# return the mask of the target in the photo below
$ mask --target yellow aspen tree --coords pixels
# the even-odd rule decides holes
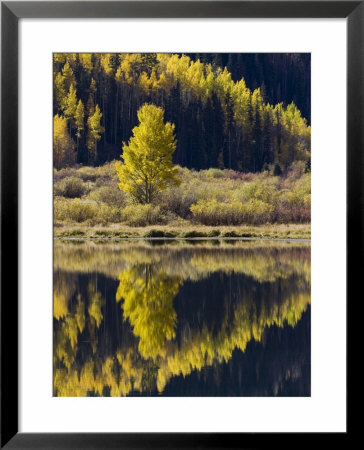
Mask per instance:
[[[76,90],[73,84],[71,84],[65,103],[64,114],[66,118],[69,122],[70,132],[74,125],[74,119],[76,114],[77,104],[77,95]]]
[[[89,72],[91,72],[93,68],[92,59],[92,54],[90,53],[80,53],[79,55],[79,59],[80,63],[85,70]]]
[[[54,97],[57,109],[59,110],[63,110],[65,106],[66,96],[65,84],[65,80],[64,76],[60,73],[57,73],[54,78]]]
[[[76,130],[77,144],[77,153],[78,151],[79,143],[79,139],[80,139],[82,135],[82,131],[84,130],[84,117],[85,115],[84,108],[83,104],[81,100],[79,100],[75,113],[75,118],[74,116]]]
[[[75,160],[74,143],[67,130],[67,120],[63,117],[56,115],[53,122],[53,155],[54,167],[58,170],[65,166],[74,164]]]
[[[177,167],[173,164],[172,157],[176,147],[176,141],[174,133],[175,125],[168,122],[164,124],[164,110],[152,104],[144,104],[138,111],[139,125],[132,130],[133,135],[130,139],[128,144],[123,143],[123,154],[122,152],[123,163],[119,162],[116,163],[116,169],[120,180],[119,187],[122,191],[130,193],[137,202],[144,203],[151,203],[159,192],[163,190],[169,185],[175,185],[179,184],[178,171]]]
[[[101,138],[101,134],[106,130],[101,126],[101,122],[102,114],[98,105],[96,105],[95,111],[92,115],[88,117],[87,124],[88,130],[87,143],[87,147],[94,159],[94,161],[97,161],[97,143]]]
[[[70,87],[73,83],[75,85],[76,83],[73,71],[68,61],[67,61],[64,66],[62,70],[62,74],[64,78],[64,84],[66,92],[68,92],[70,88]]]

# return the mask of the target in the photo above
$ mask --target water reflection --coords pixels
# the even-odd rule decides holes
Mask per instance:
[[[245,395],[295,395],[310,396],[310,246],[306,243],[287,243],[241,242],[216,244],[209,242],[190,244],[173,243],[155,247],[147,242],[128,242],[109,244],[98,244],[90,242],[73,243],[57,241],[54,250],[54,396],[120,395]]]

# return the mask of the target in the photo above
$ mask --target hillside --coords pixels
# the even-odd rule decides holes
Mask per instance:
[[[286,172],[293,162],[300,160],[309,166],[310,158],[310,66],[309,55],[256,55],[253,60],[251,55],[174,54],[71,54],[54,54],[53,64],[54,80],[54,165],[57,169],[78,164],[98,166],[112,160],[120,158],[122,143],[128,141],[137,122],[137,110],[145,103],[152,103],[163,108],[166,120],[174,124],[177,144],[172,161],[180,166],[198,170],[212,168],[229,169],[245,172],[260,172],[270,165],[276,165],[278,171]],[[294,100],[305,113],[304,118]]]

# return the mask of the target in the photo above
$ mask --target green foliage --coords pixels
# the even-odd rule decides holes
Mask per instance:
[[[165,190],[168,185],[174,185],[178,184],[177,168],[173,165],[172,156],[176,147],[176,143],[174,133],[174,125],[168,122],[164,125],[164,113],[163,109],[151,104],[145,104],[139,109],[138,113],[139,125],[133,129],[133,135],[130,140],[128,145],[124,143],[122,156],[123,162],[116,163],[116,168],[120,181],[119,185],[120,189],[132,195],[134,199],[140,203],[151,203],[159,192]]]
[[[87,191],[87,187],[80,178],[72,176],[63,178],[60,182],[54,184],[54,195],[61,196],[69,198],[73,198],[82,197]]]

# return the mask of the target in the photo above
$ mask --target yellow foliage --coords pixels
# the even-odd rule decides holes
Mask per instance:
[[[178,184],[179,180],[177,167],[172,164],[172,156],[176,147],[176,143],[174,133],[174,125],[168,122],[164,125],[164,113],[163,109],[151,104],[145,104],[138,111],[138,115],[139,125],[133,129],[133,135],[130,139],[129,144],[123,144],[123,154],[122,152],[123,163],[119,162],[116,163],[116,168],[120,181],[119,185],[120,189],[130,194],[140,203],[150,203],[160,191],[164,190],[169,185]]]

